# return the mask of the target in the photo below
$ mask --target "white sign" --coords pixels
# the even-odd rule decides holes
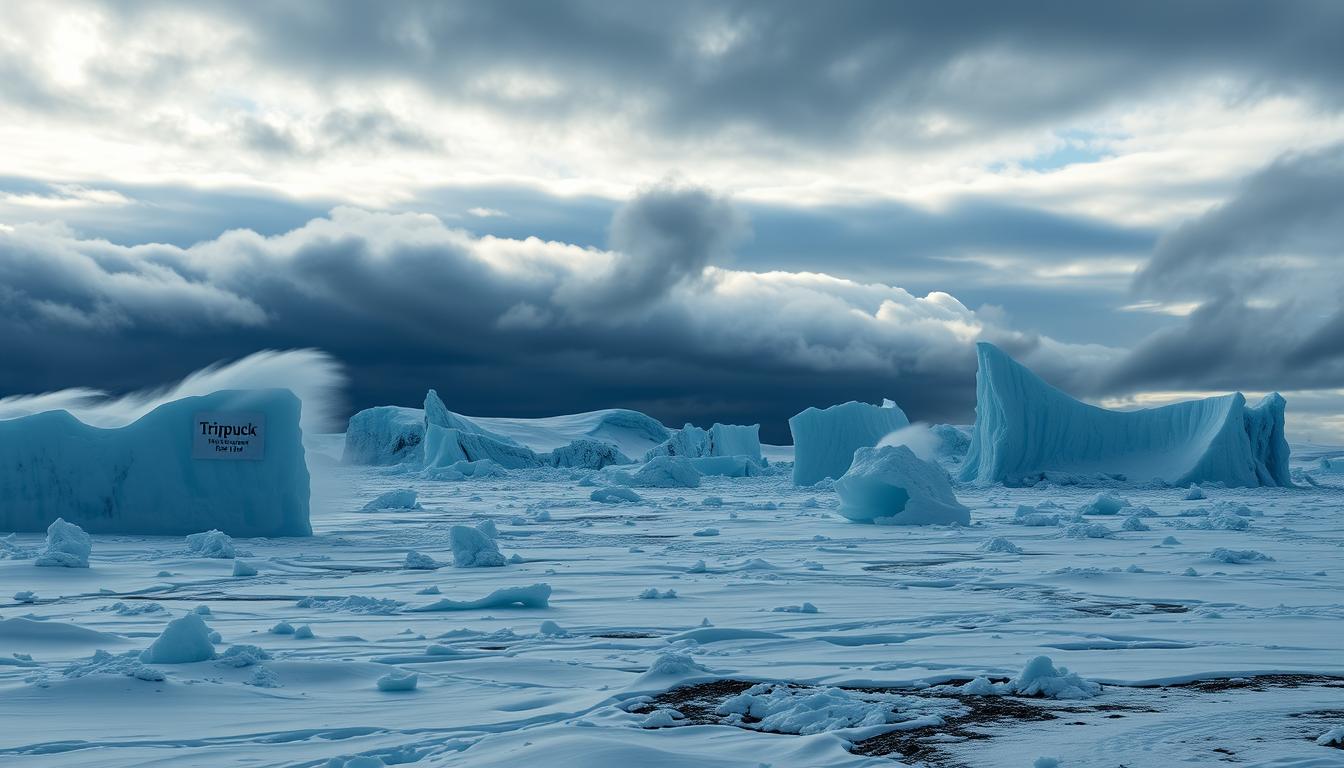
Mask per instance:
[[[258,412],[198,412],[192,417],[193,459],[230,460],[264,460],[265,428],[265,414]]]

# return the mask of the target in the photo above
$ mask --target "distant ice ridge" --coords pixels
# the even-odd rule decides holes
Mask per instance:
[[[709,457],[744,457],[759,465],[763,463],[761,444],[759,438],[759,424],[745,426],[714,423],[708,431],[687,423],[682,429],[672,431],[668,439],[648,451],[644,457],[645,462],[661,456],[680,456],[694,459]]]
[[[1284,434],[1284,398],[1273,392],[1255,406],[1247,406],[1241,393],[1135,411],[1111,411],[1085,404],[1049,385],[992,344],[982,342],[978,345],[977,418],[960,479],[968,482],[1022,484],[1049,474],[1120,477],[1130,482],[1159,482],[1182,486],[1192,483],[1221,482],[1228,486],[1290,486],[1289,449]]]
[[[644,414],[635,411],[612,409],[573,415],[533,419],[467,417],[448,410],[435,390],[428,390],[424,409],[384,406],[366,409],[352,416],[346,431],[343,462],[350,464],[381,465],[406,464],[431,468],[447,467],[461,461],[471,462],[489,460],[507,469],[545,466],[596,469],[611,465],[632,463],[627,453],[634,450],[638,456],[670,435],[666,427]]]
[[[301,436],[299,399],[289,390],[263,390],[228,390],[166,402],[126,426],[104,430],[83,423],[66,411],[51,411],[0,422],[0,530],[43,531],[58,517],[91,533],[182,535],[215,529],[236,537],[309,536],[309,478]],[[265,420],[263,453],[261,459],[193,459],[196,414],[207,412],[245,412],[258,414]]]
[[[887,399],[881,407],[853,401],[823,409],[811,407],[788,419],[795,449],[793,480],[796,485],[812,485],[826,478],[838,479],[848,470],[857,449],[876,446],[883,437],[910,424],[904,412],[891,401]]]
[[[957,501],[946,472],[933,463],[921,459],[908,447],[903,445],[874,448],[860,448],[854,452],[853,463],[834,486],[841,502],[839,514],[853,521],[892,525],[969,525],[970,511]]]

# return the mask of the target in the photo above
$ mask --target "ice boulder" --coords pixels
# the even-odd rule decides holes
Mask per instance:
[[[214,646],[210,638],[210,629],[199,614],[192,612],[170,622],[156,640],[140,655],[140,662],[154,664],[174,664],[189,663],[209,660],[215,657]]]
[[[396,489],[382,493],[364,505],[361,511],[398,510],[406,510],[421,509],[422,505],[417,501],[418,495],[414,489]]]
[[[449,534],[454,566],[459,568],[472,567],[499,567],[505,565],[506,560],[500,552],[496,542],[479,529],[460,525],[450,527]]]
[[[1289,449],[1284,436],[1284,399],[1276,393],[1268,395],[1256,406],[1248,406],[1241,393],[1134,411],[1111,411],[1080,402],[1048,384],[990,343],[978,343],[977,418],[961,478],[967,482],[1021,484],[1051,474],[1120,476],[1135,483],[1156,481],[1182,486],[1195,482],[1221,482],[1229,486],[1291,486],[1288,464]]]
[[[852,464],[834,486],[841,502],[839,511],[842,516],[857,522],[901,525],[970,524],[970,510],[958,502],[945,472],[934,464],[920,459],[906,446],[885,446],[880,448],[860,448],[855,451]]]
[[[300,400],[289,390],[261,390],[229,390],[167,402],[127,425],[112,429],[90,427],[65,411],[51,411],[0,422],[0,530],[43,531],[59,517],[92,533],[184,535],[214,528],[236,537],[309,536],[309,478],[300,431]]]
[[[812,485],[826,478],[837,479],[848,470],[857,449],[875,446],[885,435],[909,425],[909,420],[901,409],[887,400],[882,407],[853,401],[823,409],[809,408],[788,420],[794,444],[793,483],[801,486]]]
[[[613,444],[605,441],[589,438],[582,438],[571,441],[568,445],[558,447],[550,452],[547,463],[552,467],[569,468],[599,469],[612,465],[632,463],[630,459]]]
[[[420,464],[423,460],[424,418],[422,410],[395,406],[380,406],[359,411],[349,419],[345,439],[342,461],[347,464],[372,465],[389,465],[403,463]]]
[[[189,534],[186,538],[187,549],[193,553],[204,558],[233,559],[237,557],[238,553],[233,539],[221,531],[214,529],[199,533]]]
[[[88,568],[92,547],[91,537],[78,526],[57,518],[48,528],[45,548],[35,559],[34,564],[38,566],[80,568]]]
[[[1127,499],[1103,492],[1097,494],[1079,508],[1078,513],[1082,515],[1116,515],[1123,509],[1129,507],[1130,503]]]

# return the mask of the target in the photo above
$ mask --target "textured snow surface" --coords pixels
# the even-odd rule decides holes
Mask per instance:
[[[892,432],[909,426],[909,420],[901,409],[889,400],[882,407],[851,401],[823,409],[809,408],[788,419],[794,445],[793,481],[798,486],[812,485],[826,478],[837,479],[848,469],[858,448],[876,446],[883,437]]]
[[[591,499],[610,475],[636,467],[519,469],[443,482],[426,477],[416,463],[314,466],[311,538],[248,538],[210,524],[163,536],[90,533],[89,568],[33,568],[46,543],[44,528],[0,538],[0,723],[0,765],[43,768],[263,765],[537,766],[834,766],[876,768],[898,765],[1029,766],[1045,755],[1067,768],[1168,768],[1173,765],[1342,766],[1344,751],[1315,741],[1340,725],[1338,684],[1253,682],[1262,674],[1344,675],[1344,484],[1311,461],[1294,465],[1318,485],[1243,488],[1201,483],[1206,499],[1186,499],[1188,488],[1134,485],[949,486],[971,517],[965,525],[857,526],[840,514],[841,495],[831,486],[795,487],[784,455],[773,453],[764,474],[734,477],[700,473],[698,489],[640,487],[616,504]],[[1005,719],[969,727],[984,739],[954,735],[949,725],[978,698],[998,706],[1047,708],[1053,719]],[[906,729],[943,762],[851,753],[856,741]],[[453,568],[455,525],[480,534],[508,559],[502,567]],[[671,703],[636,712],[631,705],[684,685],[724,686],[712,701]],[[236,559],[203,557],[182,539],[215,528],[227,534]],[[1100,492],[1129,501],[1116,515],[1077,516]],[[372,498],[412,491],[420,508],[363,509]],[[1073,525],[1103,527],[1105,538],[1065,535]],[[559,429],[540,455],[577,438]],[[255,566],[255,576],[233,578],[237,566]],[[959,699],[924,694],[954,688]]]
[[[1120,477],[1132,482],[1159,481],[1174,485],[1213,482],[1234,486],[1290,486],[1289,449],[1283,432],[1285,400],[1276,393],[1268,395],[1256,406],[1247,406],[1244,395],[1238,393],[1137,411],[1111,411],[1085,404],[1049,385],[993,345],[982,341],[978,346],[976,425],[960,478],[967,481],[1025,483],[1049,476]]]
[[[300,402],[289,390],[237,390],[185,398],[164,404],[128,425],[110,430],[88,426],[64,411],[52,411],[0,422],[0,531],[43,531],[59,517],[90,532],[181,536],[215,528],[233,536],[309,536],[309,477],[299,425]],[[204,412],[256,412],[265,418],[264,457],[259,460],[191,459],[196,414]]]

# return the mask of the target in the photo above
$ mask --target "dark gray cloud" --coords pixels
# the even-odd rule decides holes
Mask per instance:
[[[1162,238],[1146,268],[1135,279],[1135,289],[1142,295],[1171,300],[1194,300],[1201,304],[1181,326],[1156,333],[1141,342],[1117,370],[1111,386],[1118,391],[1143,386],[1218,388],[1338,388],[1344,381],[1344,255],[1344,143],[1285,156],[1247,178],[1231,198]]]
[[[1331,0],[1142,2],[1106,4],[1045,0],[1022,5],[964,0],[940,3],[846,2],[628,2],[521,0],[491,3],[372,3],[356,0],[326,4],[280,0],[199,6],[225,24],[246,27],[239,53],[313,83],[405,79],[455,102],[474,103],[553,121],[573,112],[635,114],[644,130],[673,134],[714,134],[750,126],[770,135],[826,144],[850,142],[857,136],[879,142],[926,143],[977,141],[994,132],[1055,123],[1072,114],[1210,76],[1234,85],[1232,97],[1253,98],[1282,93],[1312,97],[1337,108],[1344,100],[1344,46],[1338,45],[1344,7]],[[123,24],[134,24],[160,9],[150,4],[115,4]],[[952,129],[932,130],[930,116],[936,116]]]

